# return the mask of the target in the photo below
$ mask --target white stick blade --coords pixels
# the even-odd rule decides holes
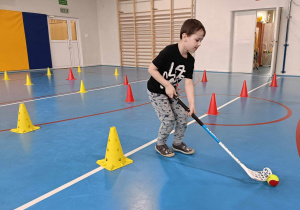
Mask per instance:
[[[272,173],[271,169],[270,169],[266,167],[261,171],[254,171],[247,168],[246,170],[245,170],[248,175],[253,179],[259,181],[267,181],[268,176],[272,174]]]

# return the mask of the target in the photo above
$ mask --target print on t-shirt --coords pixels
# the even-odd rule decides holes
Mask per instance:
[[[166,70],[163,74],[163,77],[167,80],[174,86],[181,81],[184,77],[183,73],[185,73],[185,66],[183,65],[179,65],[174,69],[174,62],[172,62],[168,73]],[[163,89],[164,89],[164,86],[160,85],[160,88]]]
[[[164,48],[152,62],[163,77],[166,80],[175,87],[183,78],[193,79],[194,62],[194,58],[189,52],[187,57],[183,57],[180,52],[177,44],[173,44]],[[165,87],[161,84],[152,76],[151,76],[147,83],[147,87],[150,92],[155,93],[162,94],[166,94]]]

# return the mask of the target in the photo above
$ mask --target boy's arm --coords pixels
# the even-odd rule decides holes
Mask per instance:
[[[152,63],[151,63],[148,69],[148,71],[153,78],[158,82],[165,87],[165,91],[167,95],[171,98],[173,98],[174,95],[176,95],[176,91],[174,87],[165,79],[164,78],[159,72],[156,66]]]
[[[196,113],[195,106],[194,93],[194,89],[193,80],[188,78],[185,78],[185,90],[186,92],[189,105],[190,112],[188,114],[190,117],[191,115]]]

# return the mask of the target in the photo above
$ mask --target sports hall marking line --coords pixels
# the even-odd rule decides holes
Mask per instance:
[[[43,200],[63,190],[88,177],[102,170],[103,168],[104,167],[99,167],[95,169],[73,180],[51,191],[29,202],[15,209],[16,210],[23,210],[30,207]]]
[[[61,93],[62,94],[57,94],[42,96],[26,99],[18,100],[14,101],[10,101],[13,102],[17,102],[17,103],[24,102],[33,101],[37,99],[44,99],[57,97],[61,96],[70,95],[78,93],[78,91],[73,91],[71,92],[66,92],[65,94]],[[119,85],[110,86],[106,86],[95,88],[86,89],[87,92],[95,90],[105,89],[107,88],[120,86],[123,84],[117,84]],[[147,80],[136,80],[138,81],[133,81],[128,84],[135,83],[145,81]],[[12,105],[16,103],[7,104],[7,103],[11,103],[9,102],[2,102],[4,103],[0,103],[1,104]],[[0,105],[1,108],[4,105]]]
[[[115,112],[124,110],[134,108],[145,105],[152,103],[150,102],[146,102],[148,103],[141,104],[134,106],[132,106],[128,107],[115,110],[113,110],[105,112],[93,114],[79,117],[77,117],[66,119],[55,121],[44,123],[36,124],[36,126],[40,126],[50,124],[62,122],[73,120],[85,118],[99,115]],[[0,130],[0,132],[10,131],[12,129],[2,129],[4,130]],[[198,84],[200,80],[198,77],[198,80],[194,85]],[[180,93],[184,92],[185,91],[181,91]],[[131,83],[135,83],[137,82],[133,82]],[[140,82],[139,80],[138,82]]]
[[[278,105],[279,105],[286,109],[287,113],[285,116],[279,119],[271,121],[264,122],[260,123],[244,124],[223,124],[207,123],[203,123],[206,125],[223,126],[250,126],[263,125],[270,124],[282,121],[287,119],[292,116],[292,110],[288,107],[278,102],[269,100],[267,99],[255,97],[248,96],[248,98],[250,98],[262,100],[277,104]],[[218,95],[226,95],[224,94],[215,94]],[[237,96],[235,95],[228,95],[231,96]]]
[[[242,97],[238,97],[234,99],[218,107],[217,110],[219,110],[224,107],[237,100],[241,98]],[[272,82],[271,80],[270,82],[268,82],[260,86],[249,91],[247,92],[250,93],[268,84]],[[188,125],[195,122],[195,120],[194,120],[190,122],[189,121]],[[208,115],[206,114],[204,115],[203,115],[200,117],[204,116],[204,117]],[[278,76],[277,79],[279,78]]]
[[[95,169],[71,181],[47,193],[23,205],[15,209],[16,210],[22,210],[30,207],[53,195],[69,187],[98,172],[104,169],[102,168],[104,167],[99,167]],[[157,138],[153,140],[129,152],[124,155],[127,157],[145,148],[146,147],[151,145],[157,141]],[[238,98],[234,99],[227,103],[217,108],[218,109],[220,109],[229,104],[235,101],[241,97],[236,97]],[[249,93],[270,83],[272,81],[270,81],[248,92]],[[195,122],[195,120],[191,120],[187,125],[189,125]],[[207,116],[207,114],[205,114],[198,118],[201,119]],[[172,132],[170,134],[174,133],[175,130],[172,130]]]
[[[34,101],[36,99],[45,99],[52,98],[60,96],[70,95],[78,93],[78,91],[73,91],[71,92],[67,92],[63,94],[64,93],[58,94],[47,95],[45,96],[40,96],[32,98],[25,99],[13,101],[8,102],[4,102],[0,103],[0,106],[1,107],[5,105],[1,105],[2,104],[9,105],[13,105],[17,103],[28,102]],[[123,85],[123,83],[120,83],[120,84],[113,86],[106,86],[95,88],[86,89],[86,92],[88,92],[101,89],[101,88],[110,87],[115,87]],[[138,80],[130,82],[128,83],[130,84],[144,81],[148,81],[148,79],[144,80]],[[200,78],[198,75],[198,80],[194,85],[194,86],[198,84],[200,80]],[[65,85],[70,85],[68,84],[62,84]],[[54,87],[56,86],[51,86]],[[13,102],[15,103],[12,103]],[[9,103],[11,104],[8,104]]]
[[[95,116],[111,113],[124,110],[129,109],[135,108],[137,107],[146,105],[151,103],[152,102],[148,102],[146,103],[137,105],[124,108],[113,110],[105,112],[98,113],[94,114],[88,115],[77,117],[66,119],[60,120],[49,122],[37,124],[35,124],[35,126],[39,126],[51,124],[62,122],[74,120],[79,119]],[[4,130],[0,130],[0,132],[10,131],[12,129],[2,129]]]
[[[40,126],[50,124],[61,122],[73,120],[89,117],[94,116],[110,113],[118,111],[120,111],[133,108],[149,104],[152,102],[146,102],[148,103],[141,104],[134,106],[124,108],[115,110],[108,111],[106,112],[98,113],[90,115],[83,116],[79,117],[72,118],[61,120],[55,121],[44,123],[36,124],[36,126]],[[0,132],[10,131],[12,129],[2,129],[4,130],[0,130]],[[198,84],[200,80],[200,77],[198,77],[198,81],[194,84],[194,86]],[[132,83],[136,83],[141,81],[136,81],[138,82],[130,82]],[[180,91],[182,92],[178,92],[181,93],[186,91]]]
[[[1,105],[0,106],[1,107],[3,107],[17,104],[21,103],[25,103],[30,102],[42,100],[53,98],[55,98],[59,97],[72,95],[77,94],[81,94],[77,92],[79,91],[76,92],[73,92],[65,94],[49,96],[50,97],[39,98],[28,100],[22,100],[17,102]],[[86,92],[90,92],[94,91],[107,89],[120,86],[123,86],[123,84],[119,84],[119,85],[110,86],[87,90]],[[131,84],[140,82],[149,81],[147,80],[141,80],[137,81],[128,83]]]

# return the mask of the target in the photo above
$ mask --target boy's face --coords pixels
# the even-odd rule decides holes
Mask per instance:
[[[200,29],[193,34],[189,36],[187,36],[184,32],[183,36],[183,40],[185,44],[186,49],[190,52],[193,53],[197,50],[200,45],[201,47],[201,41],[203,40],[204,36],[204,31],[201,29]]]

